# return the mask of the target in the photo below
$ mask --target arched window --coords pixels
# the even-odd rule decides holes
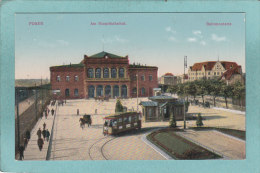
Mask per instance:
[[[128,97],[127,96],[127,86],[126,85],[122,85],[121,90],[121,96],[124,98]]]
[[[99,68],[97,68],[95,74],[95,78],[101,78],[101,69]]]
[[[70,92],[69,89],[66,89],[65,91],[65,95],[66,97],[70,96]]]
[[[79,96],[78,91],[78,89],[74,89],[74,96]]]
[[[109,85],[105,86],[105,96],[111,96],[111,87],[112,86]]]
[[[109,78],[109,69],[108,68],[104,68],[103,73],[103,78]]]
[[[112,78],[116,78],[117,76],[117,69],[116,68],[112,68],[111,71],[111,76]]]
[[[94,97],[95,87],[93,85],[89,85],[91,86],[88,86],[88,96],[89,98],[93,98]]]
[[[114,93],[113,97],[119,97],[119,86],[117,85],[116,84],[113,88],[113,95]]]
[[[97,87],[96,94],[97,97],[102,96],[103,96],[103,86],[102,85],[98,85]]]
[[[90,78],[94,78],[94,75],[93,68],[89,68],[88,71],[87,75],[89,79]]]
[[[119,71],[119,77],[122,78],[124,77],[124,68],[120,68]]]
[[[143,81],[145,81],[145,76],[143,74],[141,77],[142,82]]]
[[[141,88],[141,95],[145,95],[145,88]]]

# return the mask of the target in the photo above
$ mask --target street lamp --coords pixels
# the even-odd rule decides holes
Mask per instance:
[[[17,113],[17,137],[18,135],[17,139],[18,147],[20,146],[20,129],[19,114],[19,99],[20,101],[19,97],[19,93],[20,91],[17,87],[16,91],[15,95],[16,93],[16,101],[17,111],[16,109]]]

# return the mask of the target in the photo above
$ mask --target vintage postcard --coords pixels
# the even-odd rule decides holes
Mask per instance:
[[[20,161],[41,160],[242,160],[246,159],[246,99],[245,32],[245,13],[66,13],[27,13],[16,13],[15,18],[15,150],[15,159]]]

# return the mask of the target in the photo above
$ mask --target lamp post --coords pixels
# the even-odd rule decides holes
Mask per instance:
[[[184,107],[183,105],[184,109],[183,113],[184,111],[184,129],[186,129],[186,116],[185,105],[186,107],[185,102],[185,97],[183,100]]]

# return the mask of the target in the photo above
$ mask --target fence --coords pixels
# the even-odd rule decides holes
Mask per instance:
[[[45,86],[29,87],[20,87],[15,88],[15,96],[16,100],[15,109],[15,153],[17,153],[19,145],[24,145],[24,140],[25,134],[27,130],[31,132],[31,131],[37,122],[40,117],[42,117],[44,111],[46,107],[50,102],[51,98],[51,91],[49,86],[47,85],[43,85]]]

